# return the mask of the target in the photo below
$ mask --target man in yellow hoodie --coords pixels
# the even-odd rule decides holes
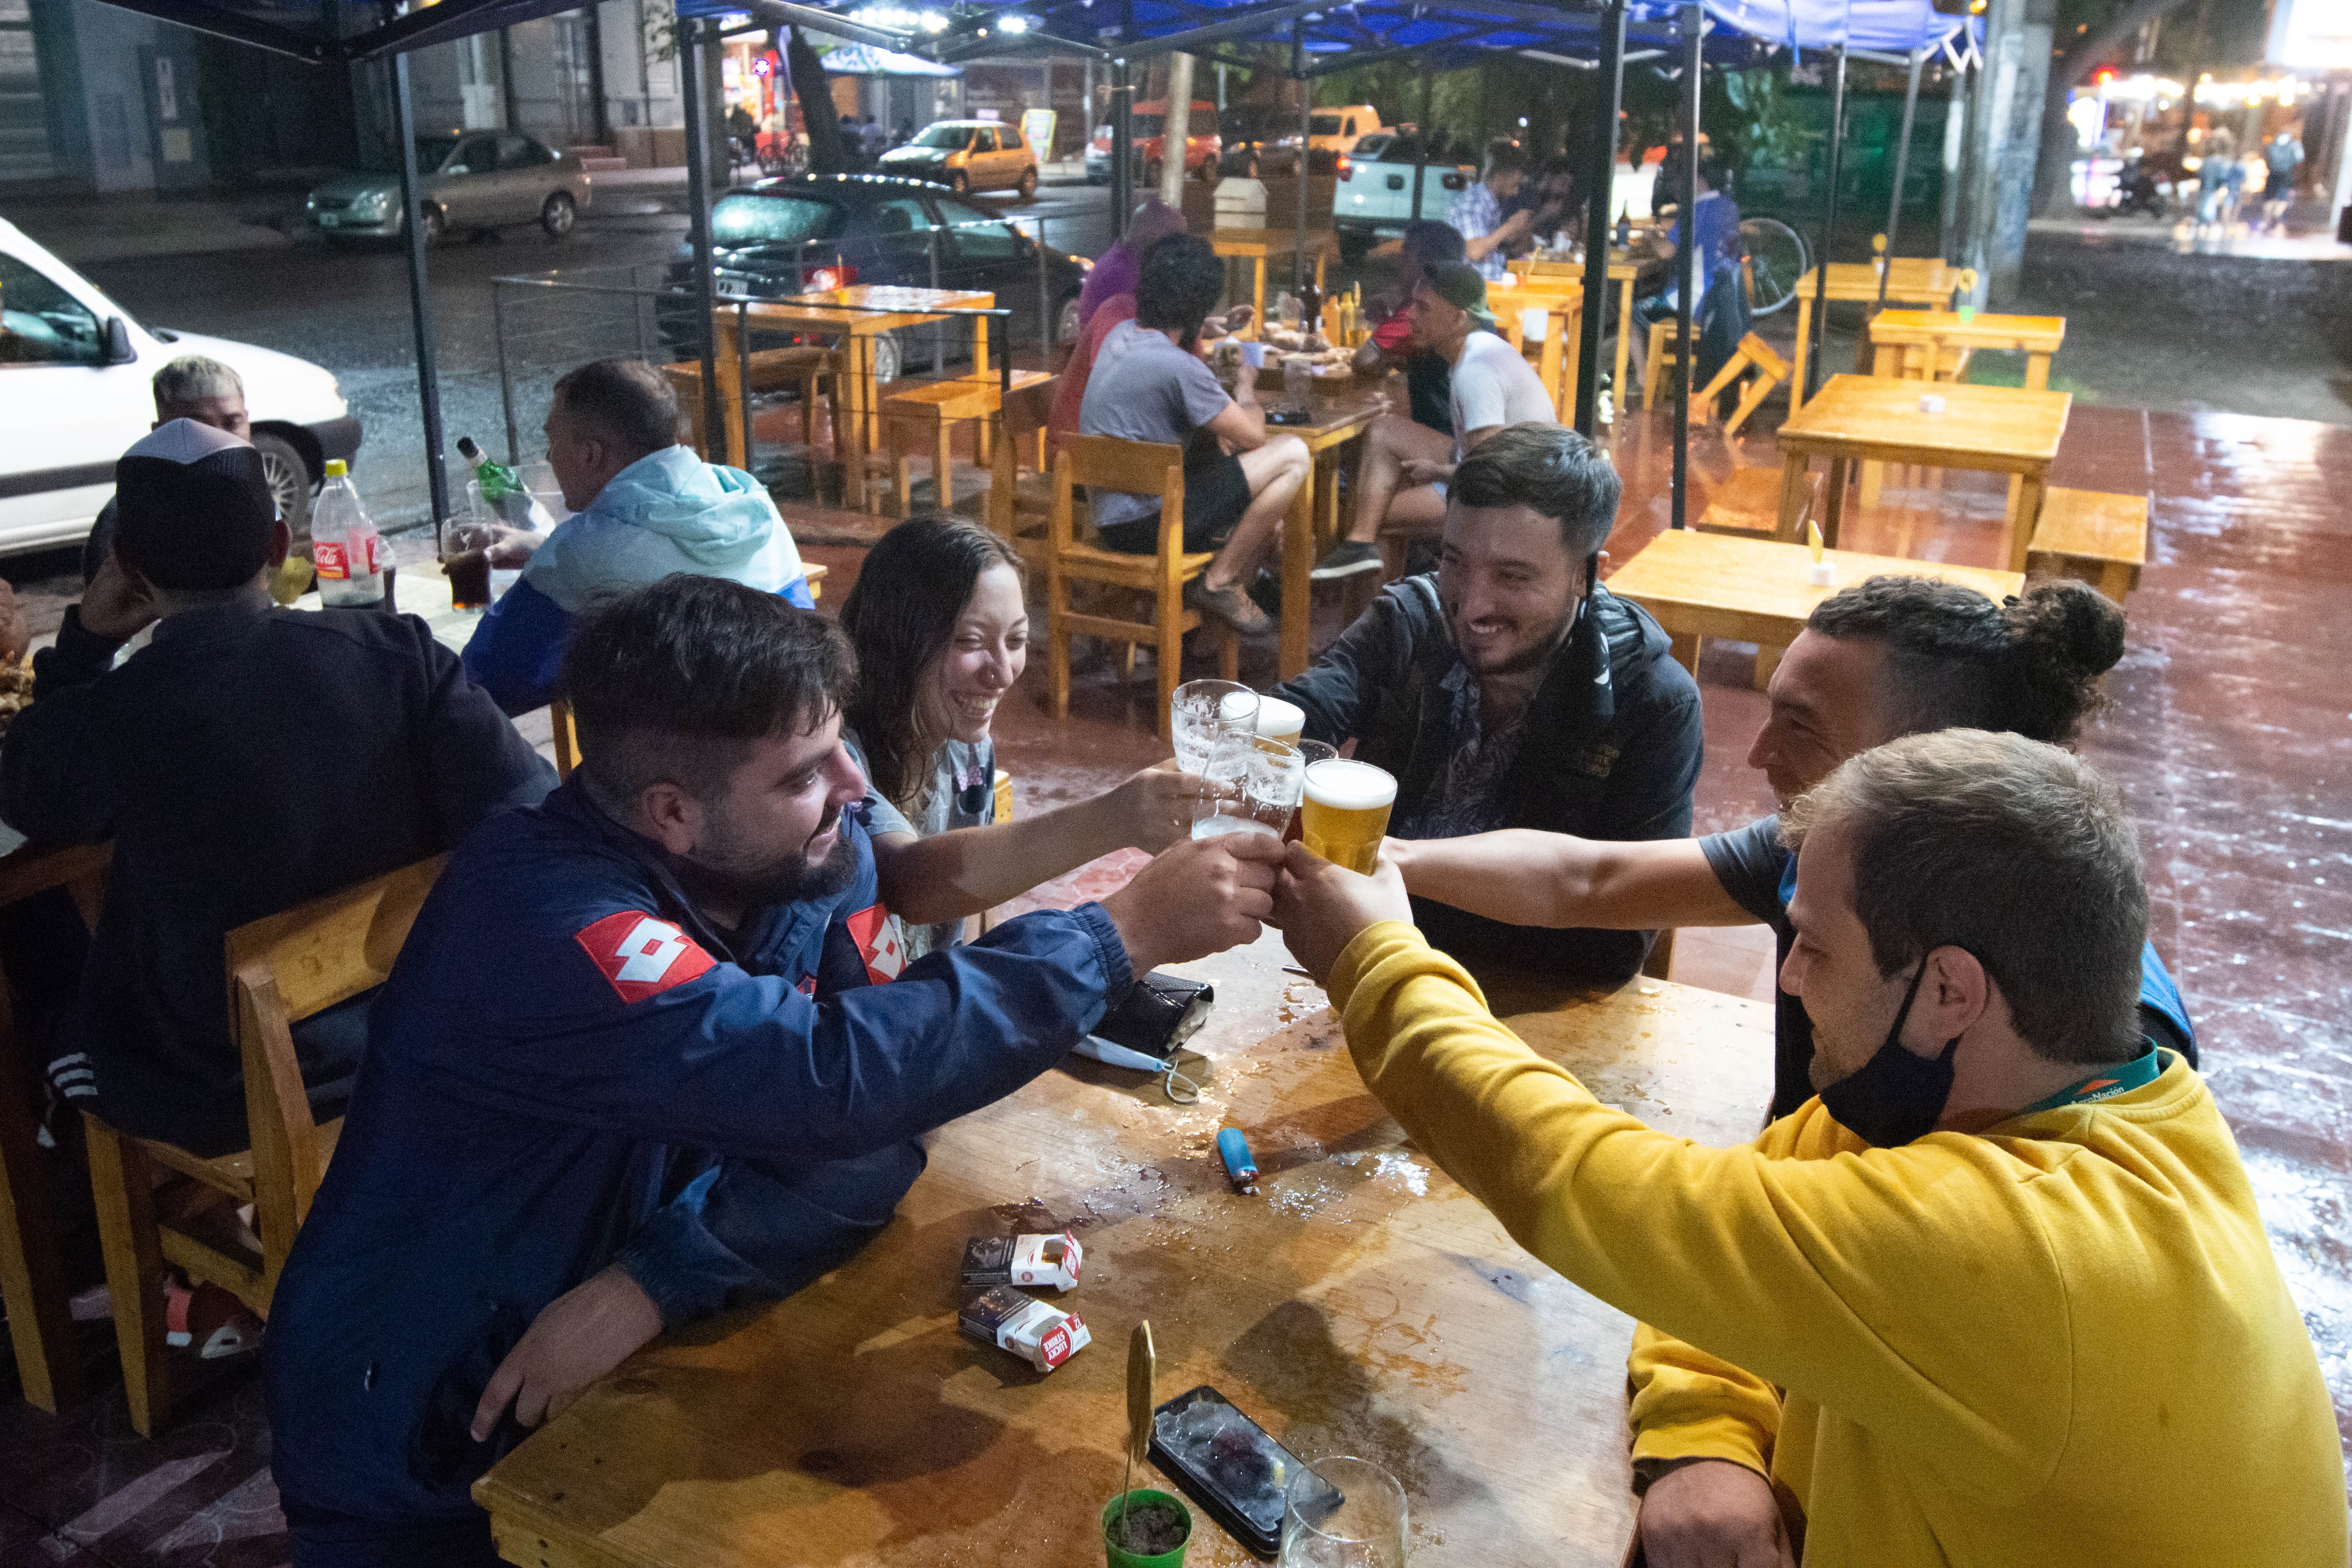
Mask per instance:
[[[1607,1107],[1493,1019],[1468,973],[1421,939],[1392,868],[1365,879],[1293,848],[1276,910],[1295,956],[1325,981],[1365,1081],[1419,1144],[1548,1265],[1642,1322],[1630,1363],[1642,1535],[1652,1568],[2106,1564],[2341,1568],[2348,1551],[2344,1462],[2318,1361],[2273,1259],[2231,1133],[2194,1070],[2143,1040],[2135,1011],[2147,907],[2133,830],[2112,787],[2067,752],[2015,736],[1949,730],[1900,739],[1850,759],[1790,808],[1783,831],[1799,853],[1792,948],[1780,977],[1812,1019],[1816,1096],[1740,1149],[1704,1149]]]

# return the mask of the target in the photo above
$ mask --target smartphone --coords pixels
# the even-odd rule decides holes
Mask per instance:
[[[1280,1547],[1286,1483],[1307,1468],[1255,1422],[1205,1384],[1166,1402],[1155,1411],[1149,1455],[1198,1505],[1260,1559],[1272,1559]],[[1316,1491],[1302,1501],[1301,1510],[1313,1522],[1327,1518],[1341,1505],[1344,1495],[1318,1478]]]

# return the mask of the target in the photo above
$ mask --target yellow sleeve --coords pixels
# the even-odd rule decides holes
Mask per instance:
[[[1738,1462],[1769,1479],[1771,1455],[1781,1413],[1779,1394],[1768,1384],[1743,1370],[1643,1323],[1636,1327],[1628,1364],[1633,1460],[1712,1458]]]
[[[2063,1451],[2070,1398],[2069,1322],[2053,1256],[2013,1168],[1986,1139],[1937,1135],[1897,1150],[1862,1150],[1815,1104],[1772,1125],[1761,1145],[1716,1150],[1655,1131],[1596,1102],[1567,1071],[1538,1056],[1492,1017],[1470,976],[1407,925],[1385,922],[1359,934],[1336,963],[1328,986],[1361,1075],[1418,1145],[1492,1211],[1529,1252],[1599,1299],[1729,1365],[1864,1422],[1958,1479],[2006,1497],[2042,1484]]]

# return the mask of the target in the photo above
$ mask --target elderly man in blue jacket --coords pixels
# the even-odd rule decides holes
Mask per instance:
[[[522,568],[520,580],[488,612],[463,653],[466,673],[511,716],[545,704],[554,695],[565,643],[576,617],[606,597],[681,572],[730,580],[781,595],[803,609],[814,602],[794,543],[763,486],[744,470],[708,463],[676,440],[678,409],[675,392],[658,369],[640,360],[614,357],[580,366],[557,380],[544,428],[549,460],[572,514],[542,539],[525,529],[503,529],[490,553],[494,565]]]
[[[419,916],[375,1009],[368,1057],[335,1157],[277,1291],[268,1344],[274,1470],[303,1566],[496,1563],[468,1485],[535,1424],[655,1334],[740,1298],[789,1292],[842,1261],[884,1224],[923,1166],[920,1134],[1013,1091],[1062,1056],[1146,970],[1255,938],[1281,846],[1257,834],[1177,844],[1102,903],[1011,920],[977,941],[904,964],[881,903],[859,805],[867,785],[838,738],[852,659],[837,628],[761,591],[682,575],[621,598],[583,620],[566,669],[584,754],[579,770],[541,807],[504,814],[461,845]]]

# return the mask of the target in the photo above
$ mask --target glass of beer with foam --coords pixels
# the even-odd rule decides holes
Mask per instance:
[[[1332,862],[1365,875],[1372,873],[1395,796],[1395,779],[1383,769],[1366,763],[1337,758],[1314,762],[1305,772],[1300,838],[1308,851]]]
[[[1267,739],[1296,746],[1301,738],[1305,716],[1304,710],[1296,705],[1276,697],[1261,696],[1255,709],[1255,734]]]

